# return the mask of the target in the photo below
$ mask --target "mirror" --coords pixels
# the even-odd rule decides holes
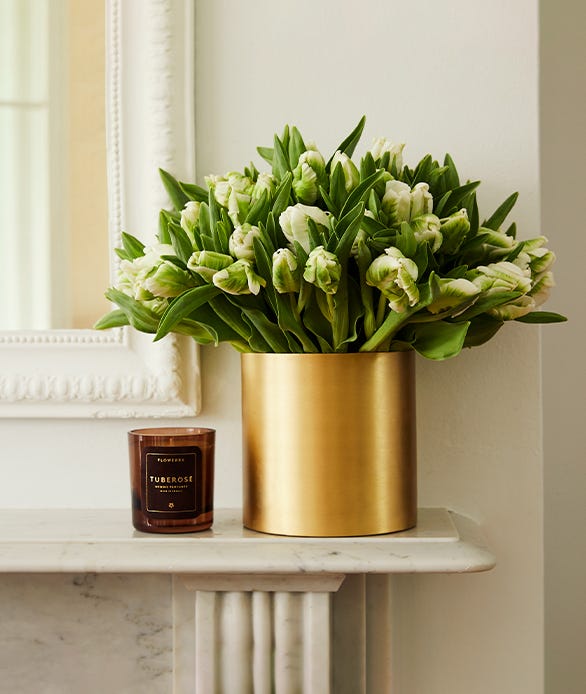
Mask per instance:
[[[72,0],[2,0],[0,7],[0,64],[10,68],[0,71],[0,200],[0,255],[6,270],[0,278],[0,330],[63,328],[89,328],[108,308],[103,292],[109,280],[107,218],[105,106],[105,6],[103,2],[76,2]]]
[[[95,234],[109,246],[110,276],[116,275],[116,256],[111,250],[120,244],[121,230],[130,230],[146,240],[156,233],[159,208],[169,205],[157,174],[160,166],[185,179],[194,179],[194,99],[193,95],[194,23],[193,0],[106,0],[106,137],[108,188],[108,232],[102,227]],[[154,344],[151,336],[139,334],[128,328],[100,332],[80,329],[8,330],[0,331],[0,417],[171,417],[194,416],[200,407],[198,353],[194,342],[173,337]],[[23,222],[38,191],[32,186],[19,192],[21,203],[11,225],[2,220],[2,233],[23,240]],[[89,4],[66,0],[49,0],[50,7]],[[16,5],[41,5],[44,0],[15,0]],[[32,265],[23,279],[32,281],[35,272]],[[46,255],[35,248],[31,257]],[[51,176],[51,183],[58,186],[60,178]],[[25,137],[27,147],[35,144]],[[57,229],[63,216],[57,215]],[[24,148],[17,149],[24,159]]]

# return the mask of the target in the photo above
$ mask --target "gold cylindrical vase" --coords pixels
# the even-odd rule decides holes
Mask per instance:
[[[389,533],[413,527],[416,523],[415,357],[411,351],[390,353],[306,354],[242,354],[243,460],[243,519],[245,527],[267,533],[296,536],[357,536]]]

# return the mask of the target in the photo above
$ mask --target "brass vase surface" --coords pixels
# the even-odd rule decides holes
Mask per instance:
[[[248,353],[241,354],[244,462],[243,519],[245,527],[262,532],[295,536],[357,536],[389,533],[413,527],[416,522],[415,368],[413,352],[389,353],[307,354],[268,354]]]

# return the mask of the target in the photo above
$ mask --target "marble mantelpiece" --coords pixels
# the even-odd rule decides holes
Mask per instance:
[[[353,538],[304,538],[272,536],[243,529],[239,510],[219,510],[211,531],[182,535],[142,534],[132,528],[129,510],[2,510],[0,514],[0,667],[10,690],[26,694],[71,694],[109,691],[190,694],[358,694],[391,692],[393,684],[393,641],[401,624],[395,618],[392,574],[470,573],[490,570],[496,564],[475,522],[445,509],[420,509],[417,528],[390,535]]]
[[[161,535],[140,533],[133,530],[128,510],[0,510],[0,572],[77,572],[195,574],[271,574],[330,573],[336,574],[449,573],[484,571],[494,567],[495,559],[485,545],[477,526],[468,519],[444,509],[419,509],[417,528],[408,531],[386,535],[355,538],[298,538],[275,536],[250,531],[242,527],[240,511],[220,509],[215,512],[214,526],[210,531],[181,535]]]

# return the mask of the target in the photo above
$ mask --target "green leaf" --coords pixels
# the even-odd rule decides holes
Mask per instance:
[[[277,313],[277,306],[276,297],[277,293],[274,289],[272,278],[272,254],[267,249],[259,237],[253,238],[253,247],[255,256],[256,268],[258,273],[266,282],[265,293],[266,291],[266,297],[275,313]]]
[[[279,327],[268,319],[264,313],[257,309],[243,308],[242,311],[244,316],[257,330],[270,347],[270,351],[277,353],[286,353],[290,352],[290,347],[285,335]]]
[[[434,360],[442,360],[456,356],[462,350],[470,322],[456,323],[449,323],[441,320],[435,322],[418,324],[413,327],[414,336],[413,348],[424,357]]]
[[[290,137],[288,149],[288,154],[290,169],[292,170],[297,166],[300,155],[306,150],[306,146],[298,129],[294,125],[290,131]]]
[[[184,319],[174,327],[174,332],[179,334],[186,335],[193,338],[197,343],[205,345],[210,344],[218,345],[219,339],[215,330],[211,327],[206,326],[196,321],[189,319]]]
[[[172,331],[177,324],[196,310],[201,305],[207,303],[213,298],[221,293],[221,290],[213,285],[203,285],[186,291],[174,299],[164,312],[160,320],[158,328],[156,332],[155,341],[159,340]]]
[[[535,311],[515,319],[516,321],[524,323],[537,324],[555,323],[566,322],[568,319],[564,316],[555,312],[539,311]]]
[[[365,125],[366,117],[362,115],[362,117],[354,129],[340,144],[336,150],[345,153],[351,158],[355,148],[359,141]],[[326,166],[326,170],[329,172],[333,154]]]
[[[438,196],[440,190],[444,190],[445,186],[441,185],[441,182],[444,176],[448,171],[448,167],[444,166],[440,167],[436,165],[438,163],[434,162],[435,168],[430,172],[428,180],[430,191],[433,196]]]
[[[118,257],[122,260],[126,260],[131,261],[132,259],[126,252],[124,249],[118,248],[114,248],[114,251]]]
[[[435,274],[431,273],[427,284],[419,285],[420,297],[419,302],[413,307],[408,307],[402,314],[391,310],[373,336],[370,338],[361,346],[359,351],[386,351],[393,337],[409,320],[416,313],[430,304],[433,299],[433,292],[432,288],[435,281]]]
[[[318,349],[305,331],[299,315],[293,304],[296,302],[294,294],[284,295],[276,293],[277,302],[278,322],[280,328],[285,332],[293,335],[299,340],[304,353],[316,353]]]
[[[355,207],[358,203],[366,201],[375,185],[384,175],[384,171],[379,170],[364,180],[353,190],[344,203],[340,212],[340,217],[342,217]]]
[[[325,353],[334,352],[333,345],[332,325],[325,319],[314,297],[312,299],[305,308],[303,312],[303,322],[305,326],[311,333],[315,335],[320,346],[320,350]]]
[[[164,186],[175,209],[175,210],[180,211],[185,207],[185,205],[190,199],[182,189],[180,183],[169,173],[162,169],[158,170]]]
[[[272,164],[273,160],[274,151],[272,148],[262,147],[257,147],[257,151],[259,154],[267,163]]]
[[[469,182],[451,191],[450,195],[441,212],[442,216],[448,216],[454,212],[458,211],[460,209],[464,199],[480,185],[480,181],[475,181],[473,182]]]
[[[433,211],[436,216],[441,217],[444,209],[448,202],[452,191],[449,190],[442,196],[438,203],[434,205],[434,209]]]
[[[208,197],[208,204],[209,224],[210,234],[213,240],[214,246],[214,250],[218,252],[223,252],[221,243],[218,238],[216,226],[221,217],[220,210],[220,206],[216,199],[212,190],[210,190]],[[201,207],[200,209],[200,219],[201,217]]]
[[[412,259],[416,264],[418,268],[419,274],[419,278],[423,277],[430,263],[430,258],[433,259],[433,255],[427,243],[424,243],[417,247],[417,251],[413,254]]]
[[[250,207],[247,215],[245,221],[247,223],[258,226],[259,222],[265,223],[270,209],[269,198],[268,191],[265,190],[253,203]]]
[[[137,239],[133,236],[125,232],[122,232],[121,236],[124,249],[130,258],[133,259],[144,256],[144,244]]]
[[[278,218],[281,213],[289,206],[290,200],[292,181],[292,173],[287,172],[276,190],[272,208],[272,212],[275,218]]]
[[[360,177],[363,181],[376,172],[376,164],[373,157],[371,152],[369,150],[362,158],[360,164]]]
[[[130,324],[126,314],[122,309],[115,309],[102,317],[94,324],[93,328],[97,330],[107,329],[126,326]]]
[[[190,239],[184,229],[174,222],[169,224],[168,230],[173,248],[178,258],[185,263],[187,263],[194,250]]]
[[[215,303],[224,297],[218,296],[208,304],[203,304],[194,312],[187,319],[183,319],[175,329],[177,332],[183,324],[189,326],[195,322],[205,328],[214,338],[214,343],[224,342],[228,342],[232,344],[239,343],[239,351],[249,351],[248,340],[250,332],[245,326],[238,312],[239,329],[237,331],[223,319],[214,308]]]
[[[115,288],[109,288],[105,293],[106,298],[119,306],[126,316],[130,325],[141,332],[152,333],[156,333],[159,322],[159,317],[138,301]]]
[[[210,301],[209,306],[220,320],[228,326],[244,340],[250,344],[252,336],[252,331],[250,327],[244,320],[240,308],[230,301],[222,294],[214,298]],[[197,309],[197,315],[206,310],[206,304],[203,305]],[[216,325],[218,320],[207,319]]]
[[[335,167],[330,177],[330,182],[329,195],[337,210],[340,210],[346,198],[345,179],[342,166],[340,162],[338,162]]]
[[[320,193],[322,198],[327,206],[328,210],[332,215],[337,216],[338,214],[338,207],[334,203],[330,197],[327,191],[321,186],[319,186]]]
[[[334,229],[336,235],[339,240],[335,247],[334,251],[340,262],[344,264],[350,255],[354,241],[359,230],[363,217],[365,207],[363,203],[359,203],[335,224]]]
[[[514,222],[506,229],[505,234],[506,235],[514,239],[516,239],[517,230],[517,226],[515,222]]]
[[[188,271],[186,263],[174,255],[161,255],[162,260],[166,260],[175,265],[184,271]],[[193,278],[196,279],[199,277],[193,274]]]
[[[468,329],[464,343],[464,347],[469,348],[482,345],[493,337],[503,325],[503,321],[496,319],[486,314],[482,314],[472,320]]]
[[[525,242],[521,242],[517,244],[517,245],[513,250],[508,256],[506,256],[505,260],[509,262],[513,262],[518,256],[522,251],[525,246]]]
[[[406,222],[402,222],[400,229],[396,236],[395,245],[403,254],[406,258],[413,258],[417,251],[418,245],[413,231],[410,225]]]
[[[208,190],[205,189],[195,184],[188,183],[182,182],[178,182],[180,187],[183,192],[190,200],[200,202],[206,202],[208,198]]]
[[[460,186],[460,182],[459,177],[456,166],[450,154],[446,153],[444,160],[444,164],[447,168],[447,171],[445,175],[444,180],[448,190],[452,190],[457,188]]]
[[[160,243],[165,244],[170,244],[171,242],[170,236],[168,231],[168,227],[171,222],[174,218],[174,215],[165,210],[161,210],[159,214],[159,228],[158,239]]]
[[[202,203],[200,207],[199,222],[199,234],[201,239],[205,236],[211,237],[210,214],[209,207],[207,203]],[[203,241],[202,246],[203,248]]]
[[[272,166],[272,174],[281,180],[290,170],[287,152],[283,144],[275,134],[274,139],[274,148]]]
[[[365,314],[365,308],[361,296],[361,287],[350,277],[347,278],[347,296],[348,316],[347,337],[340,343],[339,347],[344,347],[356,341],[359,335],[359,325],[362,318]],[[336,307],[336,295],[334,302]],[[370,286],[366,288],[372,289]]]
[[[411,187],[420,182],[428,182],[430,172],[433,164],[433,160],[431,155],[427,154],[418,164],[415,169]]]
[[[455,320],[460,321],[466,321],[479,315],[491,309],[510,302],[522,295],[522,292],[514,291],[503,291],[488,295],[480,296],[473,306],[458,316]]]
[[[309,237],[310,245],[310,251],[319,246],[326,246],[328,239],[323,237],[323,232],[321,232],[316,223],[311,217],[307,217],[307,229]]]
[[[469,239],[473,237],[477,234],[480,227],[479,218],[479,211],[475,192],[470,197],[467,208],[467,211],[470,224],[470,229],[465,239]]]
[[[497,231],[515,204],[519,195],[516,191],[508,197],[497,209],[489,219],[482,224],[482,226]]]

